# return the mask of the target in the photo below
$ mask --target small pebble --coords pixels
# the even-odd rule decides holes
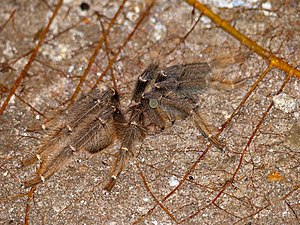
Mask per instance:
[[[169,185],[172,187],[174,187],[178,185],[179,183],[180,182],[176,179],[177,178],[173,176],[169,178]]]
[[[281,94],[274,96],[273,99],[274,104],[275,108],[280,110],[286,113],[289,113],[294,112],[297,106],[297,101],[291,96],[284,93],[281,93]]]

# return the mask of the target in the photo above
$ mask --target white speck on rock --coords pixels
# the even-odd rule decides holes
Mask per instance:
[[[5,44],[5,46],[2,52],[3,54],[4,55],[5,55],[9,58],[13,58],[14,55],[16,50],[12,43],[9,41],[8,40]]]
[[[202,20],[200,21],[204,23],[202,24],[204,24],[206,28],[211,28],[212,24],[211,25],[211,20],[207,17],[206,16],[202,16],[200,20]]]
[[[70,75],[73,71],[75,67],[75,65],[71,65],[71,67],[70,65],[67,71]]]
[[[154,29],[151,35],[151,37],[152,41],[157,42],[155,41],[160,41],[162,40],[166,37],[167,29],[165,25],[157,21],[155,21],[154,24]]]
[[[294,111],[295,111],[296,107],[297,107],[297,103],[296,99],[295,99],[289,95],[285,94],[286,93],[281,93],[281,94],[274,96],[273,99],[274,104],[275,108],[280,110],[286,113],[290,113]]]
[[[10,103],[13,104],[15,104],[15,95],[12,95],[11,100],[10,98]]]
[[[269,16],[277,16],[277,14],[273,12],[269,11],[272,9],[272,6],[270,2],[266,2],[262,4],[262,8],[264,9],[263,11],[264,15]]]
[[[150,199],[146,197],[142,199],[146,202],[149,202],[150,200]]]
[[[72,35],[72,39],[75,41],[79,39],[84,39],[85,37],[83,32],[76,30],[71,30]]]
[[[272,8],[272,6],[270,2],[264,2],[266,3],[262,3],[262,8],[267,10],[271,10]]]
[[[227,112],[228,111],[223,110],[221,112],[224,117],[226,120],[230,118],[231,115]]]
[[[61,212],[65,207],[66,209],[67,204],[68,206],[68,201],[58,201],[60,202],[56,202],[54,206],[53,204],[53,210],[56,212]]]
[[[127,12],[127,17],[130,21],[134,21],[138,18],[138,14],[134,12],[129,12],[131,11]]]
[[[261,158],[259,156],[255,156],[254,158],[253,156],[253,161],[255,164],[259,164],[261,162]]]
[[[203,3],[206,4],[210,4],[220,8],[231,8],[243,6],[245,8],[257,8],[258,3],[257,5],[258,0],[203,0]]]
[[[169,184],[171,187],[175,187],[176,186],[180,183],[179,182],[176,177],[173,176],[169,178]]]
[[[37,203],[38,207],[43,207],[44,206],[43,202],[37,202],[36,205]]]
[[[152,220],[152,224],[154,225],[158,225],[158,223],[155,219],[153,222]]]

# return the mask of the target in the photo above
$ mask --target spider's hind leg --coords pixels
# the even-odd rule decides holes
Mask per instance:
[[[209,130],[203,119],[201,117],[195,110],[192,115],[193,121],[196,127],[204,137],[208,139],[213,145],[222,151],[224,150],[224,144],[221,143]]]
[[[62,151],[54,153],[51,155],[46,156],[42,161],[39,169],[38,170],[37,174],[33,179],[29,180],[23,182],[25,188],[30,187],[39,183],[43,182],[47,179],[49,178],[56,172],[71,159],[74,154],[73,153],[72,146],[71,146],[64,148]]]
[[[116,137],[115,132],[115,126],[113,116],[118,110],[119,104],[118,94],[113,90],[108,88],[104,90],[94,89],[92,92],[75,102],[68,112],[59,115],[56,122],[49,130],[45,137],[44,142],[39,148],[37,156],[31,158],[22,164],[29,165],[33,163],[37,160],[41,161],[40,166],[35,177],[24,182],[24,187],[29,187],[37,184],[47,179],[67,164],[73,157],[75,152],[83,150],[93,153],[97,152],[113,144]]]
[[[239,79],[231,81],[221,81],[216,79],[212,79],[211,83],[210,84],[211,87],[217,90],[221,90],[230,91],[237,88],[243,87],[245,83],[245,79]]]
[[[117,178],[123,170],[127,164],[130,158],[134,155],[133,150],[136,143],[143,140],[145,136],[146,131],[143,122],[144,121],[143,114],[139,107],[132,109],[131,119],[125,124],[119,124],[121,145],[118,151],[117,156],[111,168],[110,176],[109,180],[104,189],[109,191],[114,187]]]

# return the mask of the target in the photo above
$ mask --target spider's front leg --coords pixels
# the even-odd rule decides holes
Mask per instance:
[[[150,82],[154,80],[158,76],[159,72],[159,67],[158,63],[151,63],[142,73],[138,78],[135,87],[133,91],[132,100],[133,102],[140,103],[142,96],[142,95],[148,86],[149,86]]]
[[[118,149],[117,157],[114,162],[110,173],[110,177],[108,182],[104,189],[110,191],[114,187],[117,178],[123,170],[129,161],[130,157],[134,156],[133,150],[135,146],[135,144],[143,140],[145,136],[145,128],[143,122],[144,118],[143,117],[143,113],[139,106],[135,107],[132,112],[131,117],[127,123],[123,128],[120,128],[121,132],[120,131],[121,145],[119,151]]]
[[[121,141],[121,145],[119,150],[117,154],[117,157],[113,163],[110,175],[109,181],[104,188],[109,191],[114,187],[117,178],[120,174],[128,162],[130,157],[134,155],[133,150],[136,143],[143,140],[145,136],[146,130],[144,123],[144,113],[145,109],[143,108],[142,97],[146,89],[150,86],[151,82],[154,82],[157,78],[159,74],[159,67],[158,63],[152,63],[146,68],[138,78],[136,82],[135,87],[133,91],[131,102],[129,109],[130,114],[128,122],[125,122],[125,120],[121,120],[115,116],[116,125],[119,139]]]

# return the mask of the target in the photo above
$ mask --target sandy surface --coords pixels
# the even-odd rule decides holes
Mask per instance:
[[[119,178],[116,187],[109,193],[103,190],[116,148],[94,155],[80,153],[67,166],[44,183],[37,186],[32,199],[28,201],[28,190],[21,187],[22,181],[32,176],[35,167],[20,168],[20,161],[34,152],[43,133],[40,125],[57,110],[64,110],[78,83],[103,33],[96,11],[106,29],[122,1],[86,1],[91,8],[85,12],[80,7],[81,1],[69,1],[64,2],[51,26],[46,38],[25,77],[20,84],[0,120],[0,224],[24,224],[27,206],[29,224],[130,224],[138,221],[142,224],[175,224],[175,220],[190,224],[299,224],[300,214],[299,172],[300,150],[300,116],[299,112],[300,86],[299,79],[293,77],[283,90],[284,94],[276,95],[287,74],[277,69],[272,69],[253,92],[238,113],[220,135],[220,140],[227,145],[224,153],[212,146],[200,159],[208,144],[194,127],[190,120],[178,121],[162,133],[148,136],[135,150],[135,155]],[[227,120],[258,78],[267,67],[267,61],[256,55],[203,16],[184,42],[180,43],[181,37],[185,36],[199,17],[184,1],[158,1],[121,52],[112,67],[124,109],[128,105],[131,91],[135,81],[143,69],[153,60],[159,60],[162,66],[201,61],[213,62],[220,58],[228,58],[243,53],[241,62],[213,70],[217,78],[226,80],[245,79],[244,86],[230,91],[209,89],[199,96],[201,113],[214,133]],[[230,21],[232,25],[264,47],[297,68],[300,60],[299,1],[272,1],[268,4],[255,3],[227,8],[211,4],[213,11]],[[29,52],[36,46],[43,30],[56,7],[57,1],[5,1],[0,8],[0,59],[1,63],[0,82],[1,105],[29,59]],[[143,1],[128,1],[111,30],[107,39],[108,48],[102,47],[81,89],[81,93],[87,93],[108,65],[107,53],[111,60],[134,28],[137,20],[147,6]],[[112,72],[109,69],[102,82],[112,87]],[[168,195],[186,174],[188,179],[176,191]],[[259,122],[274,99],[275,103],[259,127]],[[232,185],[226,186],[234,175]],[[191,173],[187,173],[191,167],[195,167]]]

